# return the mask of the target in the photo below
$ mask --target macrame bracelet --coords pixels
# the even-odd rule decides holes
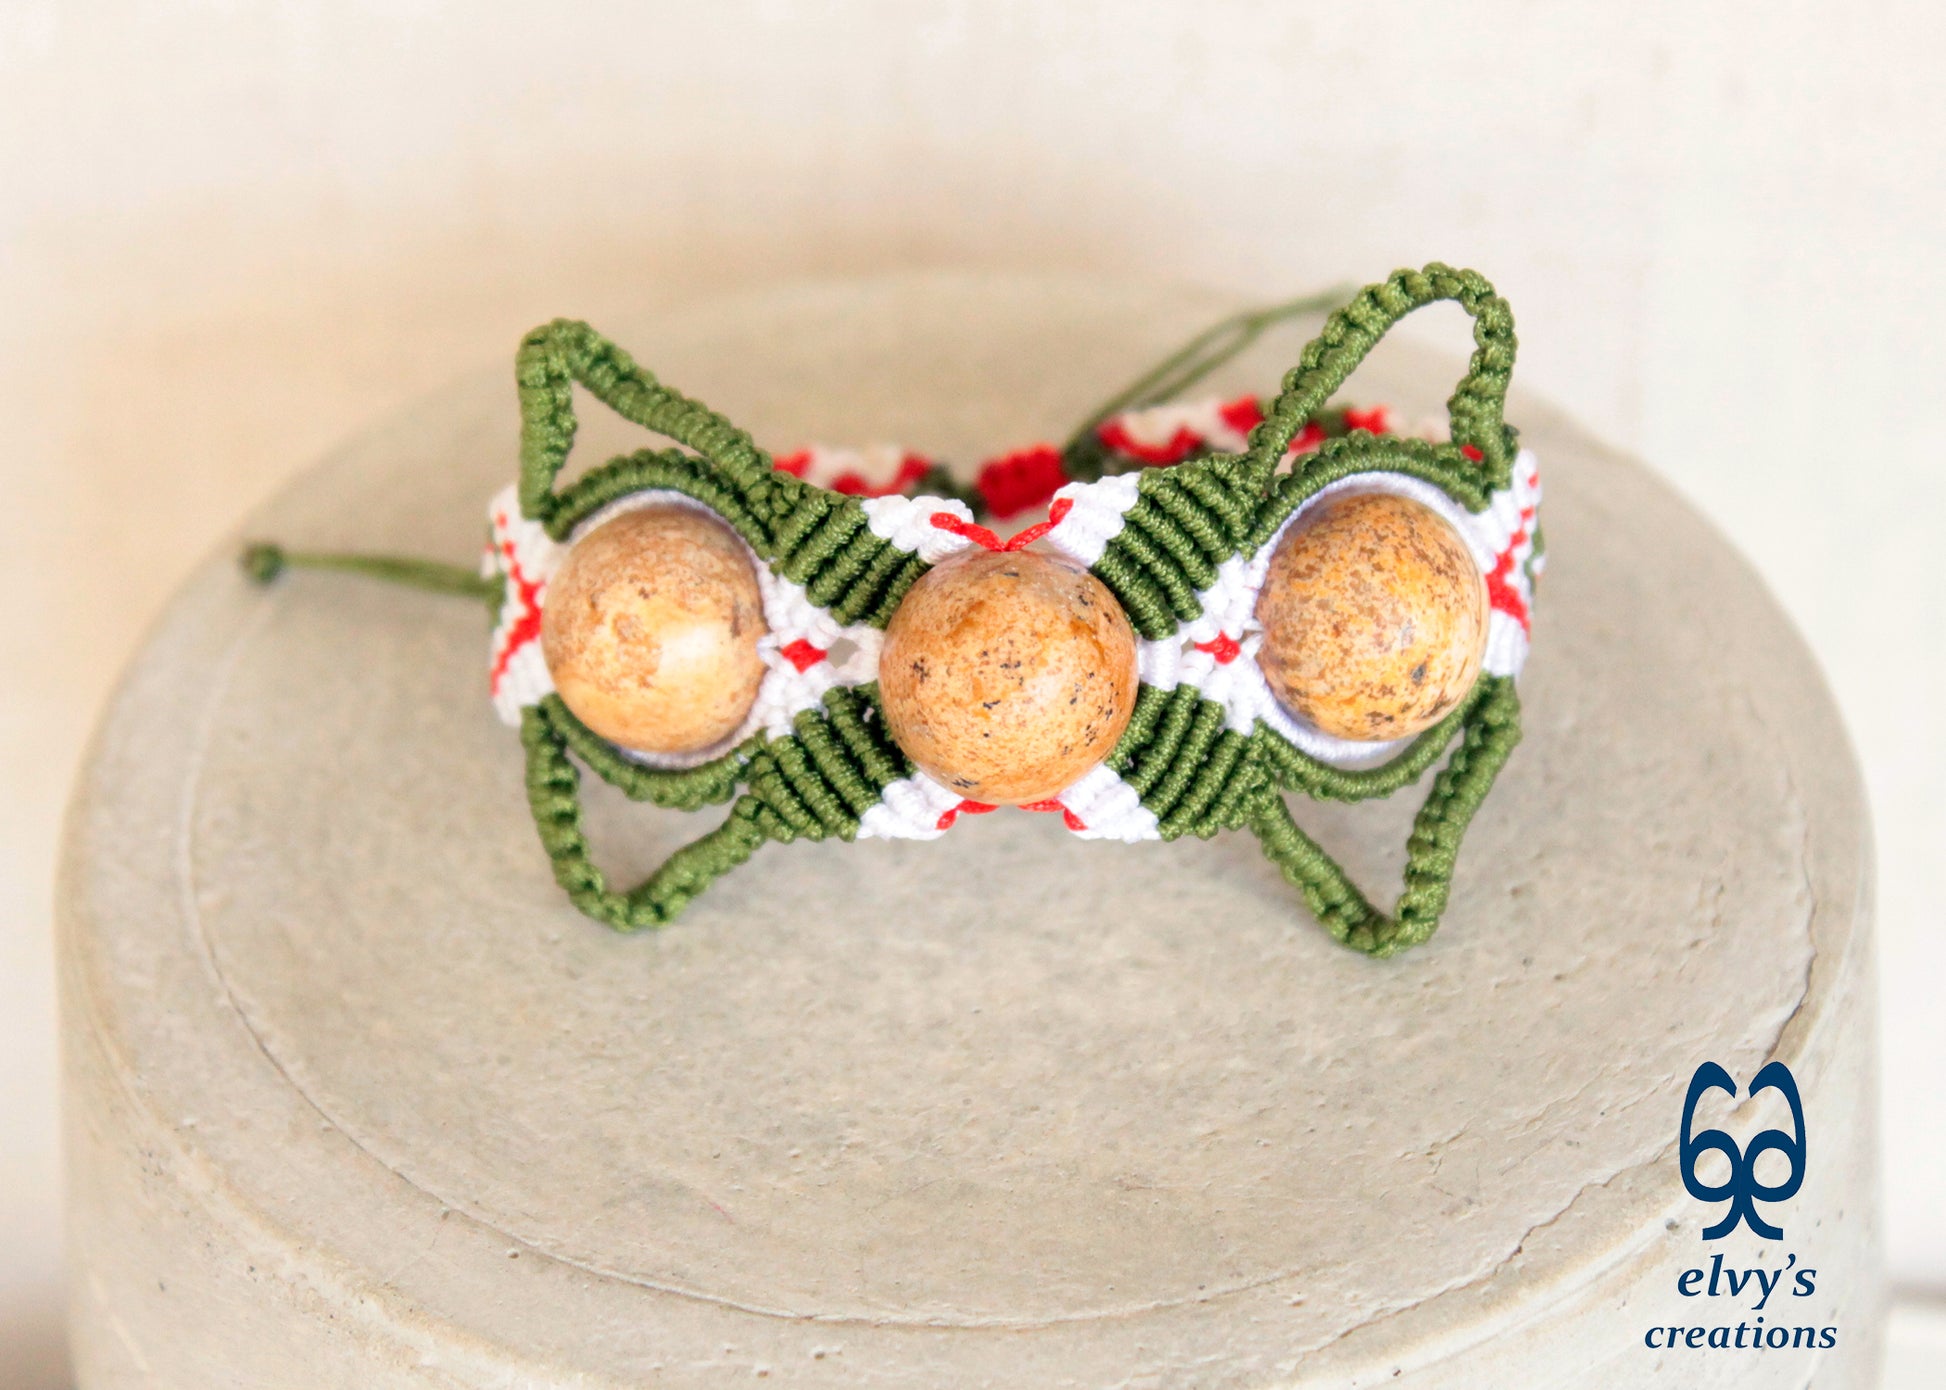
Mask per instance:
[[[767,841],[935,837],[1002,802],[1057,815],[1080,838],[1140,841],[1247,829],[1336,940],[1381,957],[1424,941],[1439,924],[1464,831],[1519,737],[1518,674],[1527,654],[1534,583],[1542,563],[1536,466],[1502,418],[1516,347],[1510,310],[1481,276],[1435,264],[1367,287],[1334,312],[1273,397],[1174,403],[1172,399],[1277,321],[1327,305],[1299,300],[1219,323],[1104,405],[1068,441],[1002,453],[965,485],[941,463],[896,449],[812,449],[771,457],[725,418],[664,385],[585,324],[557,320],[524,339],[516,363],[522,425],[519,481],[492,501],[489,549],[481,576],[422,561],[249,549],[245,567],[266,582],[290,563],[349,569],[488,600],[498,609],[490,656],[491,702],[526,747],[528,802],[556,878],[581,912],[623,931],[662,925]],[[1328,408],[1330,398],[1383,335],[1409,311],[1453,300],[1473,318],[1475,350],[1439,432],[1398,431],[1384,409]],[[1285,792],[1346,801],[1390,795],[1444,758],[1409,837],[1404,887],[1391,914],[1379,911],[1293,819]],[[626,892],[608,884],[582,831],[582,767],[634,799],[685,811],[728,801],[728,817]],[[576,385],[626,419],[675,443],[621,456],[561,486],[576,430]],[[1004,541],[986,523],[1045,507],[1045,518]]]

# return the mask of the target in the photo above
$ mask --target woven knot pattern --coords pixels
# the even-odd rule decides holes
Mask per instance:
[[[1372,284],[1331,315],[1273,396],[1107,412],[1062,449],[1039,445],[996,457],[971,485],[922,456],[882,450],[883,482],[862,469],[866,453],[810,450],[776,461],[721,415],[667,387],[583,323],[557,320],[522,341],[516,370],[523,422],[517,520],[496,521],[496,543],[532,526],[560,545],[606,509],[650,493],[675,493],[720,515],[791,595],[802,630],[773,654],[799,674],[819,669],[772,721],[692,766],[663,766],[605,743],[579,722],[527,659],[508,699],[527,751],[529,803],[557,879],[580,910],[623,931],[662,925],[765,842],[941,835],[961,816],[994,809],[961,801],[916,770],[887,734],[869,668],[841,677],[818,666],[849,632],[875,660],[877,634],[930,565],[970,545],[1017,546],[1035,538],[1090,568],[1121,601],[1142,642],[1141,686],[1130,725],[1109,758],[1067,793],[1025,809],[1056,811],[1077,835],[1138,840],[1248,830],[1336,940],[1382,957],[1427,939],[1444,909],[1462,835],[1520,734],[1514,676],[1526,653],[1533,578],[1540,565],[1537,478],[1502,415],[1516,349],[1511,311],[1480,275],[1435,264]],[[1480,562],[1494,612],[1487,669],[1462,707],[1414,740],[1378,749],[1373,766],[1297,729],[1257,691],[1250,617],[1264,557],[1282,527],[1330,487],[1374,481],[1426,493],[1460,522]],[[1473,319],[1475,350],[1449,402],[1446,439],[1394,434],[1382,412],[1330,408],[1330,397],[1403,315],[1436,301],[1456,301]],[[1443,758],[1409,837],[1404,887],[1391,914],[1378,910],[1292,818],[1285,793],[1350,801],[1387,795],[1428,773]],[[633,798],[680,810],[729,803],[725,819],[627,892],[612,888],[596,865],[581,822],[580,769],[585,767]],[[574,444],[574,386],[674,445],[622,455],[565,486],[556,486]],[[531,641],[545,587],[508,561],[501,638]],[[1004,544],[979,519],[1051,499],[1048,520]],[[824,488],[810,479],[821,459],[848,470]],[[1181,354],[1165,366],[1186,381]]]

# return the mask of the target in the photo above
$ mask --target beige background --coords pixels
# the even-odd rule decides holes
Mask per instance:
[[[15,507],[0,554],[15,629],[0,674],[0,1345],[23,1367],[43,1339],[58,1263],[47,915],[56,818],[95,706],[172,584],[245,508],[337,437],[468,367],[504,357],[521,330],[556,312],[606,316],[788,276],[935,264],[1117,268],[1282,293],[1438,256],[1486,269],[1520,314],[1524,379],[1663,471],[1752,555],[1825,659],[1865,761],[1881,839],[1890,1246],[1896,1274],[1910,1286],[1946,1288],[1946,1193],[1934,1176],[1946,1125],[1937,1079],[1946,1023],[1931,994],[1946,962],[1936,907],[1946,826],[1946,741],[1933,714],[1946,696],[1946,588],[1935,575],[1946,488],[1931,458],[1945,423],[1931,323],[1946,313],[1942,11],[1919,4],[1259,4],[740,5],[590,4],[569,19],[503,3],[6,3],[0,6],[0,485]]]

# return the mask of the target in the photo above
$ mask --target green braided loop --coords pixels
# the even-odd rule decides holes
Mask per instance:
[[[578,383],[623,418],[694,450],[712,465],[758,516],[768,517],[768,501],[782,479],[747,435],[716,413],[658,382],[624,351],[579,321],[557,320],[527,335],[517,352],[516,369],[522,424],[520,452],[520,500],[524,515],[543,523],[557,540],[565,540],[573,522],[565,520],[553,486],[572,449],[576,431],[572,389]]]
[[[527,335],[515,360],[522,422],[519,496],[523,515],[541,523],[556,540],[567,540],[578,525],[610,502],[651,488],[680,492],[718,512],[777,573],[805,587],[812,601],[830,609],[840,621],[883,625],[926,564],[869,532],[859,499],[836,494],[775,470],[771,458],[725,418],[657,381],[624,351],[583,323],[560,319]],[[563,489],[556,486],[578,432],[572,389],[578,383],[627,420],[674,440],[684,449],[647,449],[611,460]]]
[[[1250,823],[1267,857],[1300,892],[1311,911],[1338,941],[1373,956],[1387,957],[1423,942],[1433,934],[1448,900],[1452,875],[1464,832],[1520,737],[1517,696],[1508,677],[1483,677],[1486,693],[1466,713],[1463,736],[1416,816],[1410,837],[1403,890],[1392,914],[1380,913],[1358,890],[1334,859],[1297,827],[1281,797],[1263,796],[1253,805]]]
[[[757,804],[749,796],[739,800],[722,826],[676,852],[647,880],[627,894],[614,891],[594,862],[583,830],[578,771],[569,757],[567,744],[538,705],[523,711],[521,734],[527,754],[527,793],[534,821],[558,882],[580,912],[623,932],[666,924],[721,875],[743,863],[768,837],[757,821]]]
[[[876,716],[876,687],[830,691],[821,708],[798,715],[789,738],[754,738],[719,763],[735,767],[726,775],[714,763],[684,772],[661,772],[633,763],[590,733],[552,696],[523,711],[521,734],[527,757],[527,791],[533,818],[557,881],[582,913],[624,932],[665,925],[717,878],[743,863],[766,841],[854,839],[863,814],[879,800],[887,783],[911,774],[911,766]],[[579,774],[574,757],[637,798],[687,810],[729,799],[740,780],[748,785],[721,826],[673,853],[648,879],[627,893],[613,890],[594,860],[583,829]]]
[[[1307,758],[1263,724],[1246,737],[1224,727],[1224,709],[1186,684],[1170,691],[1143,686],[1131,724],[1108,763],[1157,817],[1163,840],[1248,828],[1336,940],[1370,954],[1386,957],[1428,939],[1439,924],[1465,829],[1520,737],[1518,697],[1511,678],[1484,676],[1462,706],[1383,766],[1358,772],[1336,769]],[[1391,917],[1380,912],[1358,891],[1336,861],[1297,827],[1280,792],[1288,787],[1321,799],[1359,800],[1387,795],[1421,776],[1457,738],[1459,742],[1414,821],[1403,892]]]
[[[1493,490],[1507,485],[1517,446],[1501,417],[1516,348],[1511,311],[1482,276],[1434,264],[1421,271],[1402,270],[1364,290],[1334,314],[1304,351],[1240,456],[1208,455],[1141,475],[1139,500],[1093,569],[1124,605],[1138,633],[1159,640],[1202,614],[1197,592],[1208,586],[1222,561],[1255,551],[1295,507],[1328,483],[1359,471],[1404,472],[1441,486],[1468,510],[1479,511]],[[1392,326],[1413,309],[1444,300],[1458,301],[1474,318],[1476,347],[1467,373],[1450,398],[1451,442],[1437,443],[1348,429],[1343,411],[1326,409],[1330,397]],[[1318,424],[1327,441],[1315,453],[1298,458],[1281,479],[1275,474],[1293,438],[1310,423]],[[1099,476],[1101,444],[1078,439],[1070,466]]]
[[[1474,320],[1475,349],[1467,371],[1447,403],[1453,452],[1470,447],[1482,456],[1477,462],[1490,488],[1507,485],[1516,449],[1514,433],[1503,423],[1504,402],[1514,365],[1517,344],[1511,310],[1486,279],[1475,272],[1433,263],[1418,271],[1402,270],[1360,292],[1350,303],[1330,316],[1317,338],[1306,347],[1250,439],[1246,457],[1250,474],[1261,483],[1272,474],[1298,430],[1322,408],[1392,326],[1412,311],[1440,301],[1457,302]]]

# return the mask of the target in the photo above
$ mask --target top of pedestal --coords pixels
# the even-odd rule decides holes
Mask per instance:
[[[1821,979],[1849,942],[1863,869],[1856,784],[1821,683],[1747,569],[1666,489],[1518,392],[1508,416],[1541,459],[1550,558],[1523,695],[1527,736],[1469,833],[1444,926],[1427,947],[1378,963],[1333,945],[1247,837],[1136,847],[1075,841],[1050,817],[1005,813],[967,821],[938,843],[769,846],[664,932],[625,940],[577,916],[553,884],[525,808],[520,747],[484,699],[485,630],[475,606],[309,573],[256,592],[218,555],[170,611],[109,718],[77,811],[65,910],[100,1028],[137,1088],[248,1217],[382,1279],[375,1305],[623,1378],[726,1339],[761,1345],[897,1336],[900,1328],[1034,1331],[1064,1355],[1131,1365],[1157,1345],[1243,1363],[1331,1342],[1384,1313],[1489,1284],[1517,1252],[1558,1278],[1608,1257],[1670,1189],[1671,1118],[1701,1047],[1740,1077],[1799,1046],[1822,1010]],[[1201,293],[1085,281],[925,277],[777,292],[609,331],[651,369],[775,446],[890,441],[964,462],[1063,433],[1100,397],[1224,306]],[[502,369],[349,446],[252,522],[252,531],[298,544],[472,556],[487,496],[513,474],[516,423],[510,374]],[[1298,819],[1389,902],[1422,784],[1381,805],[1298,805]],[[594,792],[590,828],[599,858],[627,882],[702,824]],[[1432,418],[1460,370],[1456,357],[1387,346],[1345,394]],[[1226,370],[1216,389],[1268,389],[1302,343],[1287,333]],[[606,423],[584,431],[590,459],[635,441]]]

